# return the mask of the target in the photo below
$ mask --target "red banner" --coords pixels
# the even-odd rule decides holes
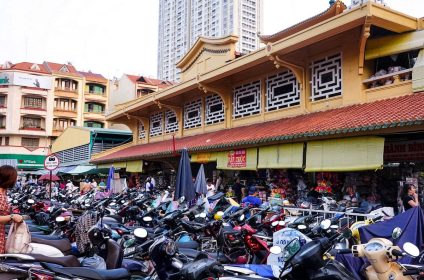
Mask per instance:
[[[228,151],[228,160],[227,167],[234,168],[246,167],[246,158],[247,152],[246,154],[246,149],[242,149],[238,150]]]
[[[386,142],[384,152],[384,160],[390,162],[413,161],[424,161],[424,140],[410,140],[412,141],[390,142]]]

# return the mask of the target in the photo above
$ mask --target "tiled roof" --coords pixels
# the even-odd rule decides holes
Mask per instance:
[[[258,35],[259,39],[264,43],[272,42],[272,43],[280,40],[298,32],[305,29],[310,27],[320,22],[324,21],[341,13],[347,8],[343,2],[338,0],[328,8],[328,9],[321,13],[303,21],[281,31],[272,35]]]
[[[80,74],[84,76],[87,80],[92,81],[103,82],[107,82],[108,80],[100,74],[93,73],[89,71],[90,72],[87,72],[79,71]]]
[[[3,68],[3,67],[0,69],[9,70],[18,70],[30,72],[46,74],[49,74],[49,72],[43,64],[39,64],[30,62],[19,62],[21,63],[11,64],[9,68]],[[38,69],[33,67],[34,65],[38,66],[39,70]]]
[[[424,123],[424,93],[418,93],[400,97],[344,107],[321,112],[317,112],[263,123],[229,129],[198,135],[175,139],[176,151],[186,148],[190,151],[198,151],[219,150],[256,145],[262,145],[299,139],[307,139],[329,135],[340,135],[358,132],[370,133],[376,131],[394,127],[419,125]],[[97,159],[93,160],[94,163],[110,162],[122,160],[140,159],[173,155],[173,145],[172,140],[163,141],[132,146]]]
[[[50,62],[45,61],[44,64],[48,70],[52,73],[61,74],[66,75],[77,76],[81,77],[81,75],[76,69],[73,65],[69,64],[62,64]],[[70,72],[62,72],[59,70],[63,68],[62,67],[66,66],[69,71]]]
[[[150,78],[143,76],[137,76],[126,74],[125,74],[130,80],[133,83],[138,83],[145,84],[153,86],[157,86],[160,88],[165,88],[170,86],[174,84],[174,83],[157,79]]]

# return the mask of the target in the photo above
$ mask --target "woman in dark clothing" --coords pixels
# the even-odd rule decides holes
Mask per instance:
[[[405,184],[404,187],[403,191],[403,195],[402,200],[404,208],[405,211],[417,206],[419,206],[418,195],[416,192],[416,189],[414,185],[410,184]]]

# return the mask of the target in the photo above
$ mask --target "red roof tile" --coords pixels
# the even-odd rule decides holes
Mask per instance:
[[[132,83],[136,83],[137,81],[140,77],[141,76],[137,76],[126,74],[125,74]]]
[[[272,43],[280,40],[298,32],[310,27],[320,22],[324,21],[341,13],[347,8],[343,2],[337,0],[336,2],[323,12],[294,25],[281,31],[271,35],[258,35],[259,39],[264,43],[272,42]]]
[[[103,82],[103,83],[108,81],[107,79],[100,74],[93,73],[89,71],[90,72],[86,72],[80,71],[78,72],[86,78],[86,79],[90,81]]]
[[[40,64],[29,62],[18,62],[20,63],[12,64],[11,64],[9,68],[3,68],[2,66],[2,69],[7,70],[19,70],[29,72],[40,73],[45,74],[49,74],[49,72],[47,68],[42,64]],[[32,69],[34,64],[35,65],[41,70],[35,69],[37,68]]]
[[[371,131],[400,126],[424,124],[424,92],[410,95],[363,104],[354,105],[326,111],[313,113],[262,123],[198,135],[180,138],[175,140],[177,150],[186,148],[190,151],[220,150],[251,145],[263,145],[270,143],[289,141],[299,138],[311,138],[324,135],[352,133],[358,131]],[[130,147],[124,149],[94,160],[93,163],[109,162],[171,155],[173,150],[172,140],[138,145]]]
[[[50,62],[45,61],[44,64],[48,70],[52,73],[68,75],[81,77],[81,75],[76,69],[73,65],[69,64],[62,64]],[[69,72],[61,72],[60,69],[65,66],[68,68]]]
[[[163,88],[169,87],[170,86],[175,84],[169,81],[165,81],[157,79],[145,77],[146,76],[137,76],[126,74],[125,74],[130,80],[133,83],[137,83],[144,84],[152,86],[158,86],[160,89]]]

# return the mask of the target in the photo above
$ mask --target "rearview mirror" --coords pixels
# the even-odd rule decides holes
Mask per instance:
[[[179,198],[178,201],[180,204],[184,202],[185,201],[185,197],[183,196]]]
[[[138,228],[134,230],[134,236],[135,236],[139,238],[146,238],[148,234],[146,229],[142,228]]]
[[[419,250],[419,248],[413,244],[409,242],[405,242],[403,246],[403,250],[409,255],[413,257],[418,257],[420,253]]]
[[[65,220],[65,218],[60,216],[58,218],[57,216],[55,220],[57,221],[55,222],[64,222]]]
[[[144,216],[146,217],[143,217],[143,221],[146,222],[151,222],[152,221],[152,217],[148,216]]]
[[[276,227],[279,223],[279,221],[275,221],[271,223],[271,225],[272,227]]]
[[[239,221],[243,221],[245,217],[245,215],[243,214],[239,217]]]
[[[113,202],[108,205],[112,207],[116,205],[116,203],[114,202]]]
[[[306,225],[302,224],[301,224],[297,226],[298,230],[305,230],[307,228]]]
[[[393,229],[392,233],[392,237],[394,240],[399,238],[402,234],[402,229],[399,227],[397,227]]]
[[[199,214],[199,217],[202,218],[206,218],[207,214],[206,216],[206,213],[203,212]]]
[[[326,230],[330,228],[331,224],[331,220],[327,219],[326,219],[322,221],[321,221],[320,225],[321,229]]]
[[[32,199],[28,199],[27,202],[29,204],[33,204],[36,202]]]
[[[275,255],[281,254],[282,250],[281,247],[277,246],[272,246],[270,249],[270,253],[274,254]]]

